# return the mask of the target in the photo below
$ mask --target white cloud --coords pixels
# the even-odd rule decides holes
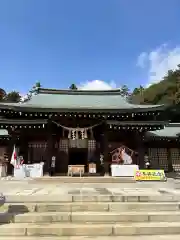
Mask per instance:
[[[142,52],[138,57],[137,62],[137,66],[143,68],[145,67],[148,56],[149,55],[145,52]]]
[[[80,84],[80,86],[78,86],[78,89],[85,90],[110,90],[116,88],[116,83],[113,81],[112,81],[108,83],[104,81],[100,80],[90,80],[92,81],[88,81],[84,83]]]
[[[138,58],[137,61],[137,66],[141,67],[142,68],[147,68],[148,74],[148,80],[147,85],[152,85],[150,84],[156,83],[162,80],[163,77],[167,74],[168,70],[174,70],[176,69],[178,64],[180,64],[180,46],[174,47],[176,48],[169,49],[167,45],[164,44],[158,48],[150,52],[144,53],[146,52],[141,53]]]

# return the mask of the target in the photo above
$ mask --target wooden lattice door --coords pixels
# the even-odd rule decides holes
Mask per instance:
[[[157,168],[162,169],[166,171],[168,170],[168,153],[167,148],[149,148],[148,150],[151,163],[153,169]]]
[[[177,148],[172,148],[170,149],[171,155],[171,157],[173,169],[175,172],[180,172],[180,150]]]
[[[47,143],[45,142],[40,141],[38,142],[32,141],[34,142],[29,142],[28,145],[28,163],[38,163],[42,162],[46,163],[47,161],[47,151],[46,153],[47,147]]]
[[[56,142],[55,148],[57,149],[57,153],[56,168],[56,172],[62,174],[66,175],[68,171],[68,148],[69,150],[68,145],[68,139],[60,139],[60,140],[57,144]]]

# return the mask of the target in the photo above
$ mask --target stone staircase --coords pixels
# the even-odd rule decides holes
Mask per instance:
[[[150,239],[173,240],[180,239],[180,208],[179,197],[167,195],[147,196],[123,196],[119,195],[113,196],[106,195],[96,196],[88,196],[80,195],[72,196],[68,195],[63,197],[57,196],[38,196],[30,198],[24,196],[11,198],[11,202],[7,203],[1,208],[0,221],[0,240],[13,240],[17,239],[24,240],[34,240],[38,239],[53,240],[83,240],[87,239],[106,240],[111,240],[116,239],[121,240]]]

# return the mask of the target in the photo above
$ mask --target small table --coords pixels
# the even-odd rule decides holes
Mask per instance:
[[[68,177],[70,175],[71,176],[76,175],[80,175],[80,177],[84,174],[85,170],[85,165],[68,165]]]

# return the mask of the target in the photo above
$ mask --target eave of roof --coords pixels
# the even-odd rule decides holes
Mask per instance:
[[[25,124],[29,125],[33,125],[46,124],[47,122],[47,120],[41,119],[33,120],[19,119],[21,120],[17,119],[7,119],[3,118],[1,119],[0,120],[0,124],[11,125],[27,125]]]
[[[142,108],[136,107],[138,108],[132,108],[126,109],[128,108],[116,109],[104,109],[86,108],[80,108],[82,107],[76,108],[50,108],[39,106],[4,106],[0,105],[0,109],[2,109],[17,112],[31,112],[54,113],[90,113],[88,112],[97,113],[101,113],[99,114],[108,113],[112,113],[116,114],[121,113],[131,113],[137,112],[141,113],[148,112],[162,111],[166,108],[163,106],[159,106],[153,107],[147,108],[149,107]]]
[[[163,121],[136,121],[138,122],[134,121],[119,121],[107,120],[107,122],[106,120],[107,124],[111,125],[122,126],[164,126],[168,123],[167,122]]]
[[[146,137],[149,138],[153,138],[151,137],[158,138],[178,138],[180,134],[180,123],[169,123],[164,129],[153,131],[149,131],[146,133]]]

